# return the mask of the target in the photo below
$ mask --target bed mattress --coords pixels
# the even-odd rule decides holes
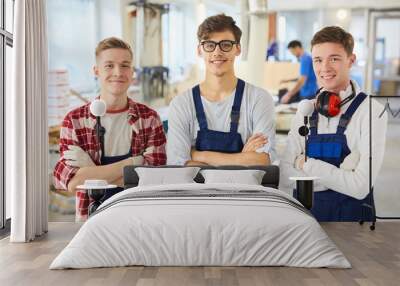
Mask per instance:
[[[200,184],[194,183],[160,186],[147,186],[128,189],[112,197],[103,203],[96,212],[85,222],[72,240],[51,264],[50,269],[109,267],[136,265],[155,266],[280,266],[348,268],[352,266],[309,212],[295,199],[278,190],[260,186],[232,184]]]

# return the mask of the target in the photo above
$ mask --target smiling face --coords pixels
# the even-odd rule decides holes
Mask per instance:
[[[323,43],[317,44],[312,47],[312,52],[313,66],[319,85],[329,91],[337,93],[346,89],[350,81],[350,70],[355,60],[355,55],[347,53],[342,45],[338,43],[327,42]]]
[[[94,72],[99,80],[100,85],[101,89],[101,93],[105,95],[107,94],[115,96],[126,96],[126,93],[132,80],[133,75],[132,58],[130,53],[128,50],[120,48],[112,48],[101,51],[97,57],[96,61],[96,65],[94,68]]]
[[[234,62],[236,57],[239,56],[241,51],[240,44],[234,44],[231,51],[227,52],[222,51],[218,45],[213,52],[206,52],[200,43],[198,46],[198,55],[203,58],[206,68],[206,72],[216,76],[221,77],[229,73],[234,73]],[[218,32],[211,33],[206,40],[208,41],[219,42],[225,40],[231,41],[235,41],[234,35],[231,31],[227,30],[226,31]]]

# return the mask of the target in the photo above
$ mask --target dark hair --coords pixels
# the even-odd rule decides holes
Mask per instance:
[[[336,26],[328,26],[317,32],[313,37],[311,41],[311,50],[315,45],[325,43],[334,43],[341,44],[345,50],[348,55],[351,55],[353,52],[354,44],[354,40],[352,35],[340,27]]]
[[[293,48],[299,47],[302,48],[302,43],[300,41],[296,40],[292,40],[291,43],[290,41],[287,47],[288,49]]]
[[[218,14],[220,15],[211,16],[205,19],[202,23],[198,28],[197,35],[199,42],[203,40],[207,40],[211,33],[218,32],[222,32],[227,30],[232,32],[237,43],[240,43],[242,32],[233,19],[233,18],[224,14]]]
[[[106,38],[99,42],[96,48],[95,53],[95,54],[97,58],[101,52],[108,49],[117,48],[124,49],[126,50],[130,53],[131,57],[132,58],[133,58],[133,54],[132,49],[129,44],[121,39],[114,37],[108,37],[110,38]]]

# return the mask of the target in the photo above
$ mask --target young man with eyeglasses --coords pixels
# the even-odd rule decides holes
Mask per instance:
[[[171,102],[169,112],[169,123],[167,147],[167,162],[171,165],[269,165],[273,160],[275,155],[274,146],[275,128],[274,123],[274,105],[271,96],[265,91],[237,78],[234,71],[234,60],[240,55],[241,49],[240,43],[241,31],[236,25],[232,17],[221,14],[207,18],[199,27],[197,35],[199,42],[197,50],[200,57],[204,60],[206,72],[204,81],[192,89],[177,97]]]

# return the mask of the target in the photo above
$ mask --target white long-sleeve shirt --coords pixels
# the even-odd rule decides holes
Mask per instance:
[[[291,128],[288,137],[286,149],[280,163],[280,188],[290,194],[295,187],[295,182],[288,179],[290,176],[315,176],[320,178],[314,182],[314,191],[322,191],[330,189],[357,199],[362,199],[368,194],[369,190],[369,98],[366,98],[361,104],[353,115],[344,133],[346,136],[348,146],[351,152],[358,152],[360,156],[359,161],[354,170],[345,170],[320,160],[309,158],[305,162],[302,172],[294,167],[295,160],[297,156],[305,152],[305,142],[304,137],[300,136],[298,132],[299,127],[303,125],[304,118],[298,111],[292,121]],[[373,185],[381,167],[384,155],[385,147],[387,123],[387,116],[386,112],[380,119],[379,116],[384,107],[378,101],[372,100],[372,183]],[[328,118],[318,114],[318,134],[336,133],[337,128],[341,114],[345,112],[353,100],[342,106],[339,115],[332,118]],[[351,94],[351,84],[347,89],[339,94],[342,100]],[[357,84],[353,82],[357,95],[361,90]]]

